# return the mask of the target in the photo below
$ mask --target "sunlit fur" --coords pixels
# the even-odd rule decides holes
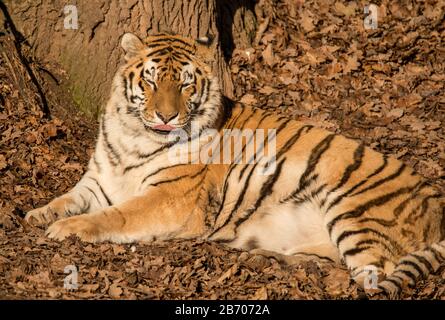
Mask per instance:
[[[309,259],[322,259],[345,263],[351,271],[351,276],[362,286],[367,280],[367,267],[372,266],[377,270],[380,281],[378,289],[396,297],[406,283],[414,285],[417,279],[437,270],[445,262],[445,240],[444,197],[424,179],[398,160],[382,155],[359,142],[274,113],[238,104],[223,105],[218,83],[211,66],[214,61],[211,47],[185,38],[169,35],[152,36],[143,41],[128,33],[121,39],[126,61],[115,75],[109,101],[102,117],[95,151],[84,176],[70,192],[27,214],[26,219],[34,223],[48,223],[57,220],[46,230],[49,237],[61,240],[72,233],[89,242],[109,241],[118,242],[150,241],[154,239],[201,238],[224,243],[230,246],[276,256],[282,254],[284,260],[296,262]],[[168,156],[177,143],[192,144],[197,138],[190,129],[192,122],[197,123],[200,131],[210,127],[222,134],[224,129],[276,130],[276,167],[269,166],[265,156],[256,149],[258,160],[252,163],[183,163]],[[178,129],[183,129],[189,135],[181,143],[171,138]],[[244,154],[255,140],[242,139]],[[198,141],[199,146],[206,147],[209,141]],[[267,175],[261,174],[266,167],[273,170]],[[197,155],[196,150],[190,149],[190,159]],[[272,149],[268,142],[264,142],[264,149]]]

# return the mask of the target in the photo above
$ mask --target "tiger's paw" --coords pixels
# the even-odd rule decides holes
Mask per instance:
[[[45,234],[50,238],[58,240],[62,240],[66,238],[71,235],[75,235],[79,237],[82,241],[91,242],[96,242],[100,241],[100,235],[101,235],[99,227],[88,215],[81,215],[67,218],[54,222],[47,230]]]
[[[57,212],[52,206],[48,205],[45,206],[40,208],[34,209],[28,212],[25,217],[25,221],[32,225],[39,226],[48,224],[55,221],[61,217],[62,215],[58,213]]]
[[[42,225],[46,225],[65,217],[68,215],[75,214],[79,212],[79,206],[75,202],[70,195],[66,194],[65,195],[54,199],[48,204],[44,206],[30,211],[26,214],[25,219],[29,224],[38,226]]]

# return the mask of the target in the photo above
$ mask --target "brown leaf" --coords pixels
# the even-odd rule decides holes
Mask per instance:
[[[336,268],[331,270],[327,276],[322,279],[326,286],[326,290],[330,295],[335,296],[339,296],[345,293],[349,286],[350,275],[347,270],[341,269]]]
[[[0,170],[1,170],[7,167],[7,164],[6,159],[4,155],[0,154]]]
[[[315,29],[314,21],[312,17],[312,13],[309,12],[311,11],[306,10],[302,12],[300,20],[300,23],[303,28],[306,32],[309,32]]]
[[[119,255],[124,254],[128,251],[123,247],[125,246],[119,245],[113,245],[113,251],[114,255]]]
[[[257,100],[253,94],[245,94],[240,100],[241,103],[248,105],[255,105],[257,102]]]
[[[395,108],[389,111],[387,115],[388,117],[392,117],[396,119],[401,118],[404,114],[404,110],[401,108]]]
[[[116,299],[120,298],[123,292],[122,288],[120,287],[118,283],[113,283],[112,285],[111,283],[109,290],[108,289],[108,294],[109,294],[111,298]]]
[[[358,57],[355,55],[351,56],[348,56],[347,59],[346,63],[343,66],[343,73],[346,74],[350,73],[350,72],[358,69],[360,65],[360,62],[358,62]]]
[[[263,287],[259,289],[255,292],[255,294],[252,298],[252,299],[257,300],[267,300],[268,298],[268,293],[266,287]]]
[[[272,45],[273,44],[269,43],[266,48],[262,53],[262,57],[265,62],[271,67],[273,67],[276,63],[276,61],[272,46]]]
[[[238,264],[234,264],[223,274],[222,274],[220,278],[218,278],[217,282],[222,284],[223,283],[227,280],[229,279],[238,272],[239,266]]]

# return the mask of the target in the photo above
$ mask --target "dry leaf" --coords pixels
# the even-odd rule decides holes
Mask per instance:
[[[266,300],[268,299],[268,295],[266,287],[263,287],[259,289],[255,292],[255,295],[251,298],[254,300]]]
[[[257,100],[253,94],[245,94],[240,100],[241,103],[248,105],[255,105],[257,102]]]
[[[122,295],[123,291],[121,287],[120,287],[118,283],[112,283],[109,288],[108,293],[112,299],[117,299]]]
[[[270,44],[268,44],[266,48],[262,53],[263,60],[271,67],[272,67],[275,65],[276,61],[272,46],[271,42]]]
[[[300,23],[303,28],[306,32],[309,32],[315,29],[314,20],[311,18],[312,14],[310,13],[311,12],[307,10],[301,13]]]

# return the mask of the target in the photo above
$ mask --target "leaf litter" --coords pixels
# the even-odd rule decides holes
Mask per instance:
[[[51,119],[39,107],[41,101],[34,87],[24,84],[28,78],[13,52],[12,39],[4,34],[0,39],[1,47],[12,49],[0,59],[0,298],[9,299],[359,299],[364,297],[363,291],[351,280],[345,267],[315,260],[297,265],[287,265],[274,259],[255,255],[201,240],[177,240],[123,245],[107,243],[97,244],[83,243],[73,236],[62,242],[56,242],[44,237],[44,229],[29,226],[23,219],[24,213],[68,191],[84,172],[93,149],[97,125],[72,108],[68,108],[56,98],[50,99]],[[309,122],[363,141],[378,151],[397,156],[445,191],[445,142],[444,138],[445,108],[444,88],[445,80],[445,4],[440,1],[421,2],[377,0],[379,10],[378,29],[366,30],[363,25],[365,1],[348,2],[344,1],[262,0],[255,7],[259,27],[251,48],[236,48],[230,62],[238,100]],[[435,275],[431,275],[403,294],[403,299],[445,299],[445,272],[443,268]],[[78,289],[64,289],[65,269],[69,264],[75,266],[78,272]],[[48,80],[36,71],[48,95],[52,93]],[[30,65],[35,70],[39,70],[39,63],[28,56]]]

